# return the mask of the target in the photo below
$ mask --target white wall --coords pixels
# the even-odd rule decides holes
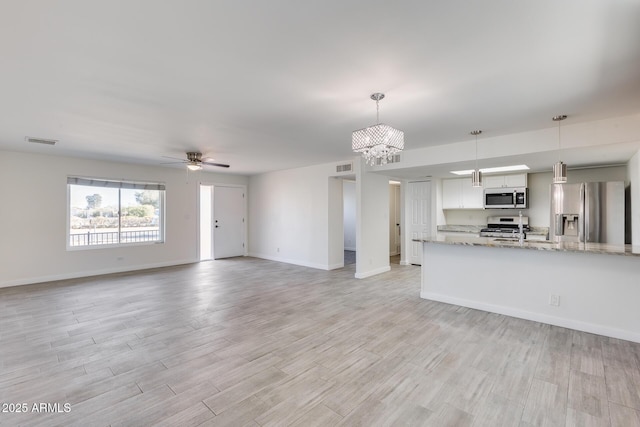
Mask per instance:
[[[261,258],[322,269],[340,268],[333,260],[335,248],[329,237],[342,222],[342,212],[341,207],[336,216],[329,213],[338,209],[336,198],[342,199],[341,188],[335,185],[330,185],[330,177],[334,176],[336,163],[329,163],[250,176],[249,183],[250,192],[249,199],[249,255]],[[343,235],[340,227],[338,241],[342,241]]]
[[[640,276],[640,264],[637,257],[608,254],[457,245],[426,243],[424,247],[423,270],[421,294],[422,298],[483,310],[632,341],[640,342],[640,312],[637,307],[640,299],[640,288],[637,281]],[[504,268],[507,258],[509,271],[524,272],[515,278],[511,275],[496,275],[494,271]],[[559,296],[559,305],[552,307],[549,303],[551,294]]]
[[[131,270],[193,262],[197,261],[197,194],[199,181],[247,185],[248,177],[225,174],[208,173],[204,171],[187,175],[184,169],[137,165],[27,153],[0,151],[0,190],[2,205],[0,212],[0,287]],[[67,251],[66,246],[67,197],[67,179],[68,175],[141,181],[162,182],[166,184],[166,243],[138,246],[129,246]]]
[[[343,202],[344,210],[343,214],[344,232],[344,249],[355,251],[356,249],[356,190],[355,181],[347,180],[343,180]]]
[[[356,163],[357,224],[356,265],[356,278],[364,278],[390,270],[389,259],[389,234],[388,230],[389,224],[389,178],[382,175],[365,172],[363,167],[364,163],[360,157]]]
[[[628,163],[627,172],[627,180],[630,185],[629,191],[630,195],[631,211],[631,243],[634,245],[640,245],[640,150],[632,157]]]
[[[343,189],[337,182],[335,169],[336,163],[325,164],[255,175],[249,178],[250,195],[249,200],[249,255],[267,259],[322,269],[340,268],[343,264]],[[389,178],[381,175],[362,172],[361,157],[353,159],[356,176],[356,277],[362,278],[389,270],[388,229]]]
[[[529,202],[530,209],[523,209],[523,215],[529,216],[529,225],[537,227],[549,227],[550,210],[549,187],[552,182],[552,172],[547,172],[528,174]],[[518,215],[519,210],[501,209],[492,209],[482,210],[444,210],[444,222],[440,222],[439,225],[447,224],[452,225],[486,225],[488,216]],[[623,166],[612,167],[572,170],[567,172],[568,183],[609,181],[628,181],[627,172],[627,167]]]

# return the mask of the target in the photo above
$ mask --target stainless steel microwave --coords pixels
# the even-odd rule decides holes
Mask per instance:
[[[517,188],[489,188],[484,190],[484,209],[524,209],[528,208],[528,188],[519,187]]]

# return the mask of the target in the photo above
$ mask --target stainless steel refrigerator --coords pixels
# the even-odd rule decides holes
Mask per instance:
[[[549,234],[549,240],[560,242],[594,242],[616,244],[624,244],[625,232],[625,203],[624,182],[592,182],[590,183],[566,184],[552,184],[550,190],[550,198],[551,212]]]

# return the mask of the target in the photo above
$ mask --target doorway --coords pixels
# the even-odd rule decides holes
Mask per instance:
[[[390,263],[399,264],[401,256],[401,211],[401,182],[393,180],[389,180],[389,247]]]
[[[356,184],[355,180],[343,179],[343,222],[344,244],[344,265],[355,264],[356,262]]]
[[[245,198],[246,188],[242,186],[237,186],[206,184],[200,184],[199,201],[199,257],[200,261],[225,258],[245,255],[246,218],[246,203]]]

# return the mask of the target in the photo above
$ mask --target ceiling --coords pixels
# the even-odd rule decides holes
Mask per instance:
[[[373,1],[362,0],[311,2],[275,0],[267,2],[211,1],[37,1],[23,0],[4,5],[0,19],[0,56],[2,63],[0,85],[0,149],[102,159],[145,164],[161,164],[166,156],[182,158],[186,151],[198,151],[232,167],[219,173],[253,174],[351,158],[350,132],[375,123],[375,104],[368,95],[379,90],[387,95],[380,105],[380,120],[405,131],[407,150],[468,140],[470,130],[481,129],[487,137],[552,127],[551,116],[565,113],[573,123],[640,113],[640,0],[542,0],[526,2],[509,0]],[[25,136],[58,139],[56,147],[26,143]]]

